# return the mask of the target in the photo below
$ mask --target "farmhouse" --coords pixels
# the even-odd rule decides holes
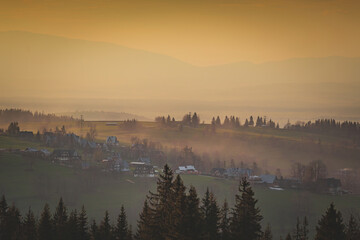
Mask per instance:
[[[31,139],[35,136],[34,135],[32,131],[20,131],[19,133],[19,137]]]
[[[176,173],[181,174],[197,174],[199,173],[195,168],[193,165],[189,165],[185,166],[179,166],[177,170],[176,169]]]
[[[68,161],[73,161],[80,160],[81,158],[81,157],[77,152],[76,150],[70,150],[56,149],[58,150],[54,150],[51,156],[53,160],[61,162]]]
[[[340,194],[342,193],[341,182],[339,179],[333,178],[326,178],[322,179],[318,179],[315,183],[316,187],[316,191],[324,193],[333,194]]]
[[[213,168],[211,171],[211,175],[217,177],[223,177],[226,172],[226,169],[224,168]]]
[[[153,177],[155,176],[155,172],[153,166],[149,165],[141,164],[137,164],[134,171],[134,177]]]
[[[248,177],[252,176],[253,174],[253,170],[248,168],[228,168],[224,174],[225,177],[233,178]]]

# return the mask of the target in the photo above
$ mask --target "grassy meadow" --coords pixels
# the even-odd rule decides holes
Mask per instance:
[[[5,194],[9,202],[17,205],[24,213],[30,206],[38,216],[43,206],[47,201],[54,210],[59,198],[63,197],[69,209],[85,206],[90,219],[100,220],[105,210],[109,210],[114,221],[121,207],[123,203],[128,213],[130,222],[135,225],[145,197],[149,190],[154,190],[156,186],[156,178],[135,178],[129,174],[115,174],[76,170],[71,168],[56,165],[44,160],[36,160],[30,169],[29,159],[20,155],[4,153],[0,155],[0,194]],[[255,195],[259,202],[259,206],[264,217],[263,224],[271,223],[275,236],[283,235],[294,227],[296,220],[296,216],[308,216],[313,231],[317,221],[328,205],[333,201],[346,217],[350,212],[360,213],[360,195],[331,196],[296,190],[276,191],[260,186],[254,186]],[[194,185],[200,196],[205,192],[208,186],[215,193],[220,205],[227,199],[231,206],[234,202],[234,196],[237,191],[237,181],[206,176],[182,175],[184,182],[187,186]]]

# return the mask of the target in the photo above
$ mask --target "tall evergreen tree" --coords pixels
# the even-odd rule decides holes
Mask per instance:
[[[186,200],[186,209],[184,214],[185,220],[185,224],[184,239],[189,240],[196,239],[200,239],[202,230],[201,228],[202,222],[202,218],[199,206],[200,202],[196,190],[192,185],[189,190],[189,193]]]
[[[126,240],[133,240],[133,239],[132,224],[131,226],[130,224],[128,230]]]
[[[291,234],[289,232],[285,239],[286,240],[292,240]]]
[[[229,222],[230,224],[229,217],[229,208],[226,198],[223,205],[223,206],[221,210],[221,214],[220,229],[221,236],[220,239],[223,240],[230,240],[230,227]]]
[[[39,221],[38,232],[38,239],[41,240],[50,240],[54,239],[54,228],[52,223],[52,219],[50,211],[49,206],[48,204],[45,204],[41,217]]]
[[[94,240],[100,240],[99,231],[99,229],[95,221],[96,220],[93,220],[90,227],[90,232],[91,238],[89,239]]]
[[[341,213],[335,209],[335,207],[333,203],[331,203],[330,206],[320,220],[319,219],[318,225],[316,228],[316,235],[315,240],[344,240],[345,238],[345,226],[344,226]]]
[[[82,206],[82,208],[78,218],[78,224],[79,240],[87,240],[89,239],[88,228],[88,221],[86,211],[84,206]]]
[[[3,195],[1,200],[0,203],[0,239],[6,239],[3,237],[5,237],[7,226],[6,227],[7,221],[7,217],[8,205],[5,196]]]
[[[203,230],[202,238],[204,239],[211,240],[215,240],[219,239],[219,208],[216,201],[214,196],[213,193],[209,192],[208,188],[203,199],[202,200],[201,211],[203,218],[203,226],[202,230]]]
[[[59,202],[55,211],[53,218],[55,234],[54,233],[55,239],[61,240],[66,238],[66,234],[67,220],[68,216],[67,215],[67,210],[64,203],[62,198],[60,198]]]
[[[128,232],[128,227],[127,218],[124,207],[122,204],[120,213],[117,219],[117,223],[115,228],[114,231],[115,239],[118,240],[126,240]]]
[[[181,239],[183,238],[183,234],[185,230],[185,224],[184,211],[186,208],[186,187],[185,187],[181,178],[180,175],[177,175],[173,183],[173,192],[174,196],[173,205],[173,223],[172,228],[170,232],[171,234],[171,238],[177,239]]]
[[[273,238],[270,225],[268,224],[265,230],[261,239],[262,240],[272,240]]]
[[[231,231],[232,239],[245,240],[255,240],[262,236],[260,221],[262,220],[262,216],[260,214],[260,209],[256,205],[257,201],[254,197],[254,193],[249,183],[245,177],[240,181],[239,190],[239,194],[236,194],[235,199],[235,205],[232,211],[232,214],[230,226]]]
[[[23,218],[22,233],[22,239],[25,240],[36,240],[37,238],[37,225],[36,220],[34,214],[30,208],[29,209],[24,219]]]
[[[104,240],[112,240],[112,228],[110,223],[110,219],[108,211],[105,211],[105,214],[103,219],[100,224],[98,231],[99,235],[99,239]]]
[[[174,219],[172,218],[173,210],[173,202],[174,198],[173,189],[173,173],[167,164],[164,166],[163,173],[159,177],[157,183],[157,192],[155,193],[150,192],[149,201],[149,205],[152,211],[153,215],[152,227],[153,235],[154,239],[162,240],[167,238],[171,234],[170,232],[174,223]]]
[[[356,240],[360,239],[360,227],[358,222],[355,217],[351,214],[349,220],[349,221],[346,227],[346,240]]]
[[[138,240],[151,240],[153,236],[152,225],[152,213],[147,200],[145,200],[143,209],[141,213],[140,214],[138,222],[138,229],[136,234],[135,237]]]
[[[6,215],[5,218],[5,232],[3,236],[4,238],[2,239],[20,239],[21,217],[20,213],[18,209],[15,205],[12,205],[8,210]]]
[[[76,209],[72,211],[71,212],[69,216],[66,225],[66,233],[64,234],[66,237],[66,239],[73,240],[78,240],[80,237],[79,224],[78,215]]]

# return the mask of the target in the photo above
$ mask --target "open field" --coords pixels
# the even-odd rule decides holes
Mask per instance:
[[[9,202],[14,202],[24,213],[30,206],[38,216],[45,202],[49,202],[52,209],[56,206],[58,199],[62,196],[69,208],[80,208],[83,203],[88,211],[90,219],[100,219],[107,208],[114,220],[119,211],[122,203],[126,207],[130,221],[134,226],[145,197],[149,190],[154,190],[157,180],[153,178],[135,178],[129,174],[114,174],[84,171],[79,171],[71,168],[55,165],[43,160],[36,160],[31,171],[29,168],[29,160],[19,155],[9,154],[1,154],[0,159],[0,194],[5,194]],[[315,224],[330,202],[334,202],[339,209],[344,213],[345,217],[351,212],[360,214],[360,195],[331,196],[318,194],[297,190],[275,191],[259,186],[254,187],[256,197],[259,201],[259,206],[264,217],[263,224],[271,222],[275,236],[283,235],[294,227],[297,216],[308,216],[313,232]],[[205,176],[183,175],[183,180],[187,186],[194,185],[201,196],[208,186],[215,194],[221,205],[225,197],[232,206],[234,202],[234,195],[238,189],[236,181]]]

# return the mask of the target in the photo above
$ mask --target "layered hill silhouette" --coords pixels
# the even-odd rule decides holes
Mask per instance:
[[[247,62],[241,62],[224,65],[204,67],[194,66],[171,57],[108,43],[96,42],[24,32],[0,32],[0,79],[3,97],[54,97],[124,99],[184,99],[192,101],[202,100],[215,101],[230,101],[250,105],[277,106],[292,107],[301,106],[305,107],[310,106],[324,107],[335,106],[357,106],[360,102],[360,58],[351,58],[337,57],[302,59],[292,59],[284,61],[255,64]]]

